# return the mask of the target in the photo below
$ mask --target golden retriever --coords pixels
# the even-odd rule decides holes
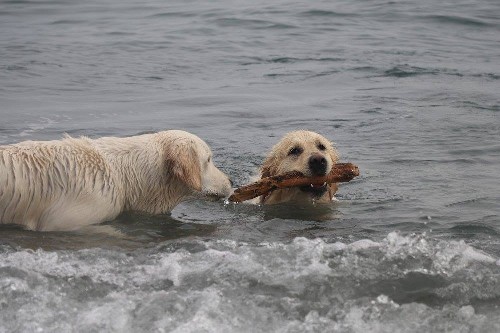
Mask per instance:
[[[259,173],[261,178],[277,175],[292,171],[298,171],[307,176],[322,176],[327,174],[331,171],[332,167],[338,160],[338,154],[332,143],[327,139],[318,133],[301,130],[288,133],[273,147],[264,162]],[[259,201],[263,204],[273,204],[285,202],[310,202],[325,203],[334,200],[334,195],[337,190],[337,184],[310,184],[310,185],[297,188],[292,188],[276,190],[264,196],[261,196]]]
[[[67,137],[61,140],[47,141],[28,141],[0,147],[0,223],[18,224],[29,230],[71,230],[113,219],[125,211],[139,211],[152,214],[167,213],[193,193],[221,197],[230,195],[231,183],[228,177],[213,165],[211,151],[208,145],[198,137],[190,133],[177,130],[160,132],[123,138],[107,137],[96,139]]]

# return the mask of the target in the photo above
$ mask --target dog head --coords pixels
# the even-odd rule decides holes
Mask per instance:
[[[267,177],[293,171],[298,171],[307,176],[323,176],[329,173],[334,165],[338,160],[338,154],[331,142],[320,134],[314,132],[301,130],[288,133],[273,147],[265,160],[261,169],[261,177]],[[300,187],[300,191],[309,193],[316,197],[321,197],[327,190],[326,184],[313,184],[309,186]]]
[[[231,191],[231,182],[227,175],[220,171],[213,163],[211,150],[207,144],[197,136],[187,132],[181,131],[167,131],[169,139],[165,147],[165,161],[166,171],[168,175],[174,177],[183,183],[191,190],[207,196],[224,197],[228,196]]]

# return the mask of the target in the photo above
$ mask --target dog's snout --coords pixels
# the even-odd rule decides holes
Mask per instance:
[[[309,160],[308,165],[309,163],[309,168],[311,171],[313,175],[322,176],[326,174],[327,166],[327,161],[325,157],[321,155],[317,154],[310,156]]]

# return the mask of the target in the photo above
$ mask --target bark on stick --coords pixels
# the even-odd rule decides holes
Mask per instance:
[[[286,188],[303,186],[312,184],[319,185],[326,183],[348,182],[358,175],[359,177],[359,168],[355,165],[351,163],[336,163],[333,167],[330,173],[324,176],[306,177],[301,172],[296,171],[274,176],[263,178],[256,182],[238,188],[228,199],[231,202],[240,202],[252,199],[259,196],[264,195],[274,190]]]

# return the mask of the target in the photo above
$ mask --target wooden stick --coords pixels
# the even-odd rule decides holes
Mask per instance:
[[[235,190],[233,194],[227,199],[231,202],[240,202],[252,199],[270,192],[277,189],[304,186],[312,184],[319,185],[326,183],[348,182],[358,175],[359,177],[359,168],[355,165],[351,163],[338,163],[333,166],[331,171],[328,175],[322,176],[306,177],[300,172],[296,171],[274,176],[263,178],[258,181],[241,187]]]

